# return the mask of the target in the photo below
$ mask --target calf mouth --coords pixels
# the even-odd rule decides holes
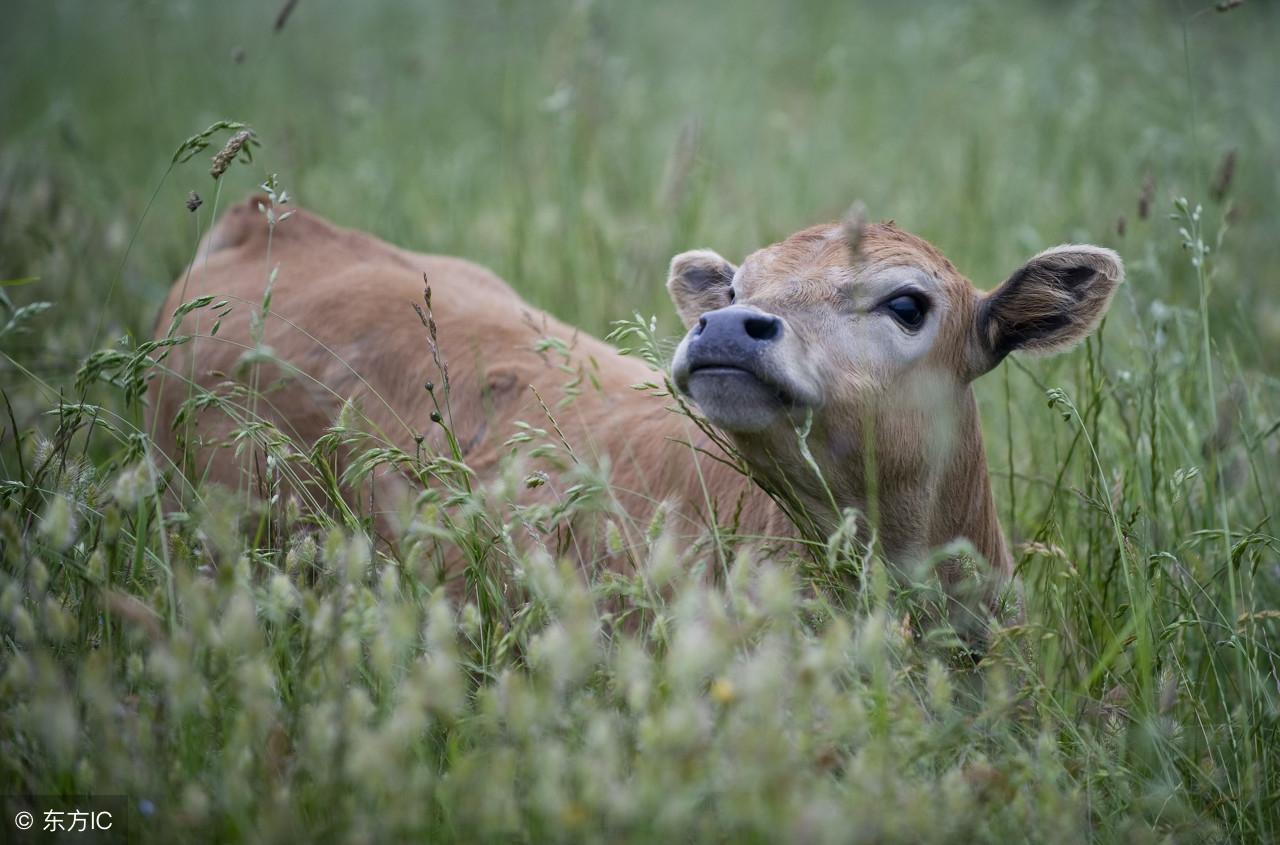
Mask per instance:
[[[804,403],[798,401],[789,390],[772,379],[764,377],[754,369],[735,363],[705,363],[692,366],[687,370],[681,390],[692,397],[695,392],[703,392],[695,385],[710,379],[723,381],[727,389],[732,389],[735,384],[746,393],[759,393],[767,395],[774,403],[785,408],[801,407]]]
[[[811,407],[814,403],[805,400],[798,391],[787,386],[783,381],[747,362],[709,359],[693,362],[679,357],[673,369],[673,379],[679,391],[693,400],[708,421],[725,431],[747,433],[761,431],[799,411]]]

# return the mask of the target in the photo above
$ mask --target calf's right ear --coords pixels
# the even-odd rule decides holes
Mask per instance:
[[[992,369],[1012,351],[1021,351],[1034,354],[1051,354],[1066,350],[1082,340],[1096,328],[1124,276],[1122,260],[1113,250],[1090,245],[1064,245],[1040,253],[1017,270],[1004,282],[979,300],[973,341],[970,345],[970,376],[976,377]]]
[[[667,288],[685,328],[692,328],[703,314],[730,305],[731,282],[736,271],[733,265],[715,252],[708,250],[694,250],[678,254],[671,260]]]

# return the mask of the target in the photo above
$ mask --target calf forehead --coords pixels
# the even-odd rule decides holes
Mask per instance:
[[[800,231],[780,242],[760,250],[748,257],[742,267],[743,278],[757,285],[786,288],[793,293],[801,293],[793,288],[799,287],[819,296],[825,288],[856,280],[859,271],[871,266],[903,265],[917,267],[938,279],[943,285],[967,287],[967,283],[945,256],[925,240],[902,230],[890,222],[865,226],[855,257],[841,224],[825,224]]]
[[[808,306],[841,300],[841,289],[867,282],[878,269],[914,267],[936,280],[944,307],[927,356],[935,365],[958,371],[964,363],[970,324],[979,293],[939,250],[923,239],[900,229],[891,222],[866,225],[855,256],[841,224],[828,224],[807,229],[749,256],[741,268],[741,278],[753,299],[763,300],[764,307],[794,318]],[[881,273],[874,286],[886,280]]]

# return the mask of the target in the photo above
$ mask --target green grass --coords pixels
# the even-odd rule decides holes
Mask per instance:
[[[1274,841],[1280,837],[1280,542],[1271,519],[1280,479],[1280,309],[1271,284],[1280,273],[1279,10],[1250,2],[1224,15],[1187,4],[713,3],[301,3],[278,34],[272,7],[228,3],[13,4],[0,37],[0,281],[0,473],[0,794],[128,794],[141,839],[439,840]],[[656,315],[659,336],[678,331],[661,283],[671,253],[706,245],[732,258],[862,201],[935,243],[982,288],[1043,247],[1071,240],[1120,250],[1129,276],[1100,335],[1066,357],[1012,360],[980,383],[979,396],[999,510],[1016,549],[1028,610],[977,670],[958,668],[902,631],[910,597],[888,595],[874,556],[855,561],[873,575],[855,586],[806,561],[735,558],[732,536],[701,552],[674,548],[659,523],[648,532],[635,576],[583,579],[546,555],[505,542],[528,519],[563,524],[575,513],[524,513],[504,502],[515,476],[468,492],[444,461],[419,466],[431,489],[403,559],[383,558],[351,523],[288,531],[301,517],[270,513],[244,530],[241,501],[213,488],[195,491],[191,514],[164,516],[130,379],[149,367],[137,348],[211,218],[272,174],[305,207],[409,247],[462,255],[492,266],[531,301],[599,334],[636,312]],[[221,118],[253,125],[261,145],[215,184],[207,173],[212,148],[171,167],[181,141]],[[450,607],[413,540],[430,537],[466,550],[475,576],[467,602]],[[579,508],[607,507],[607,479],[584,467]],[[722,554],[732,563],[724,584],[708,585],[697,574]],[[1218,191],[1220,161],[1237,151],[1233,183]],[[205,200],[194,214],[182,205],[193,189]]]

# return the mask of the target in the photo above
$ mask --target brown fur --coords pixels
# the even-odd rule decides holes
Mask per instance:
[[[645,364],[525,303],[501,280],[481,267],[459,259],[408,252],[298,210],[275,228],[269,262],[279,270],[262,342],[298,371],[293,376],[265,366],[258,383],[269,388],[256,412],[305,447],[316,441],[337,419],[347,398],[354,399],[374,440],[415,453],[415,435],[425,434],[428,453],[448,454],[443,432],[429,420],[434,406],[423,384],[442,380],[430,356],[427,334],[412,306],[423,302],[424,273],[429,281],[442,355],[450,371],[452,424],[466,461],[482,481],[494,479],[518,420],[551,432],[553,427],[534,392],[551,408],[557,425],[579,459],[610,461],[614,495],[643,529],[655,505],[668,500],[679,504],[669,524],[691,539],[706,531],[714,504],[722,519],[739,511],[745,532],[782,537],[785,522],[767,499],[730,468],[703,453],[717,448],[694,424],[670,411],[668,403],[633,389],[632,384],[662,379]],[[248,380],[237,364],[251,342],[250,314],[259,308],[268,274],[267,225],[254,198],[225,213],[188,272],[175,283],[158,316],[156,335],[163,338],[179,305],[203,295],[229,300],[234,308],[210,338],[214,315],[203,309],[188,314],[176,333],[197,335],[197,340],[175,348],[163,364],[168,374],[151,385],[150,427],[163,451],[176,463],[181,453],[170,425],[189,396],[188,379],[206,390],[224,393],[230,376]],[[217,408],[200,412],[192,440],[201,444],[186,475],[237,489],[258,489],[262,463],[225,446],[238,423]],[[411,490],[402,476],[384,471],[366,495],[385,518],[384,529]],[[561,452],[559,461],[541,460],[526,469],[547,471],[551,481],[526,497],[562,497],[571,483],[561,470],[573,462]],[[588,563],[604,556],[597,542],[577,542],[573,552]],[[554,338],[570,349],[569,359],[535,349],[543,338]],[[573,374],[564,371],[588,373],[579,396],[561,406]]]

